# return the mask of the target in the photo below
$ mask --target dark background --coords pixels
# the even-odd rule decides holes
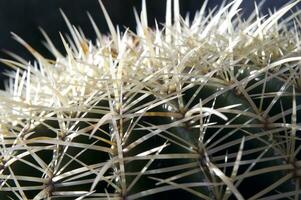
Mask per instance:
[[[60,7],[68,17],[71,23],[82,28],[87,37],[93,40],[95,37],[92,27],[86,13],[88,10],[96,22],[100,30],[105,34],[108,30],[102,13],[99,5],[98,0],[0,0],[0,50],[6,50],[11,51],[27,60],[32,60],[32,56],[20,45],[16,41],[11,38],[11,32],[16,33],[33,47],[47,57],[52,57],[41,42],[43,38],[37,27],[41,27],[45,30],[58,48],[62,50],[62,46],[58,32],[67,33],[68,31],[64,21],[59,11]],[[129,27],[135,31],[135,22],[133,12],[133,6],[140,12],[142,0],[102,0],[112,19],[113,23],[121,26]],[[164,22],[166,0],[146,0],[149,17],[149,23],[154,25],[154,17],[160,23]],[[191,16],[202,6],[204,0],[180,0],[181,12],[184,16],[188,11]],[[266,14],[270,9],[279,8],[290,0],[266,0],[263,7],[262,13]],[[254,0],[244,0],[241,6],[243,9],[243,16],[248,16],[254,9]],[[208,7],[212,9],[216,6],[221,4],[222,0],[209,0]],[[4,75],[0,75],[0,88],[3,88]],[[9,58],[6,54],[1,51],[0,58]],[[0,74],[6,67],[0,63]]]

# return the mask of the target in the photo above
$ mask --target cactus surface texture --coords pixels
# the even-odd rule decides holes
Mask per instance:
[[[109,35],[102,35],[91,17],[91,23],[97,35],[96,41],[89,41],[80,30],[71,25],[66,16],[62,13],[72,37],[60,36],[66,53],[59,52],[43,30],[48,48],[56,59],[45,58],[17,35],[13,37],[32,53],[36,61],[30,63],[15,55],[13,60],[0,60],[13,70],[7,73],[6,89],[0,92],[0,200],[7,200],[147,200],[152,199],[193,200],[254,200],[301,199],[301,147],[300,143],[301,117],[301,11],[292,11],[299,1],[293,1],[268,16],[260,16],[259,8],[246,20],[241,19],[239,6],[243,0],[235,0],[213,11],[206,11],[206,3],[192,20],[180,17],[178,0],[167,0],[165,25],[149,28],[145,0],[140,15],[136,11],[137,30],[120,32],[118,28],[114,27],[104,6],[100,3],[110,31]]]

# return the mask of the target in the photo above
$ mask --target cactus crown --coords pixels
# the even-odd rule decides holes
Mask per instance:
[[[98,37],[95,43],[88,40],[80,30],[71,25],[66,16],[62,13],[72,37],[61,36],[67,55],[60,53],[43,30],[42,33],[55,60],[45,58],[19,37],[12,36],[34,55],[37,61],[31,64],[16,56],[14,60],[1,60],[15,71],[7,73],[9,77],[5,91],[0,91],[0,197],[4,199],[105,199],[109,200],[162,199],[215,199],[219,200],[236,199],[281,199],[285,197],[299,199],[301,174],[299,137],[300,129],[301,56],[299,11],[295,12],[282,19],[299,1],[294,1],[267,17],[262,17],[256,12],[245,21],[239,17],[239,7],[243,0],[237,0],[208,13],[205,4],[192,21],[179,15],[179,1],[167,0],[165,28],[149,28],[144,0],[140,16],[136,13],[137,29],[135,33],[128,30],[122,33],[114,27],[102,3],[100,3],[111,34],[107,36],[101,34],[91,17],[92,25]]]

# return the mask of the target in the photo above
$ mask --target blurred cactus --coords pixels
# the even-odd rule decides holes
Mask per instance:
[[[91,17],[92,25],[98,37],[94,43],[86,39],[81,30],[73,27],[63,13],[72,37],[60,35],[66,51],[66,56],[56,49],[46,33],[42,31],[49,49],[56,59],[52,61],[42,56],[18,36],[14,35],[15,39],[28,49],[37,60],[32,64],[13,54],[14,60],[1,60],[15,71],[8,73],[9,80],[5,91],[1,91],[0,112],[0,195],[1,199],[71,199],[82,200],[189,199],[225,200],[230,199],[270,200],[279,199],[301,199],[300,190],[301,167],[300,154],[301,77],[300,12],[294,12],[283,18],[299,1],[292,2],[268,17],[260,17],[258,10],[245,21],[241,20],[239,13],[240,0],[236,0],[218,10],[206,12],[206,3],[192,21],[179,15],[179,1],[167,0],[166,21],[164,28],[149,29],[145,1],[140,16],[136,12],[137,28],[135,34],[129,30],[122,33],[112,25],[110,18],[101,3],[111,34],[107,36],[101,34]]]

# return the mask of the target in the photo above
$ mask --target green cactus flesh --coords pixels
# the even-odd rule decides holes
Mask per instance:
[[[118,200],[177,199],[186,200],[203,199],[208,200],[247,199],[251,200],[300,199],[301,163],[300,159],[301,73],[300,66],[301,56],[300,33],[298,12],[284,19],[284,15],[300,1],[292,2],[266,18],[255,15],[243,22],[238,15],[239,0],[234,1],[216,11],[206,12],[205,5],[192,22],[179,16],[178,0],[174,2],[172,19],[172,0],[167,0],[166,23],[164,29],[153,30],[148,27],[145,1],[142,7],[141,16],[137,16],[137,33],[126,31],[122,33],[114,28],[102,4],[101,5],[111,32],[110,36],[101,35],[92,19],[92,24],[98,36],[94,46],[78,29],[72,27],[63,13],[73,39],[67,41],[61,36],[67,54],[62,56],[43,31],[49,49],[57,59],[51,60],[43,57],[18,36],[14,35],[15,39],[25,46],[36,58],[36,64],[26,63],[16,57],[17,61],[1,60],[15,71],[9,73],[9,82],[5,91],[1,91],[0,114],[0,199],[35,199]]]

